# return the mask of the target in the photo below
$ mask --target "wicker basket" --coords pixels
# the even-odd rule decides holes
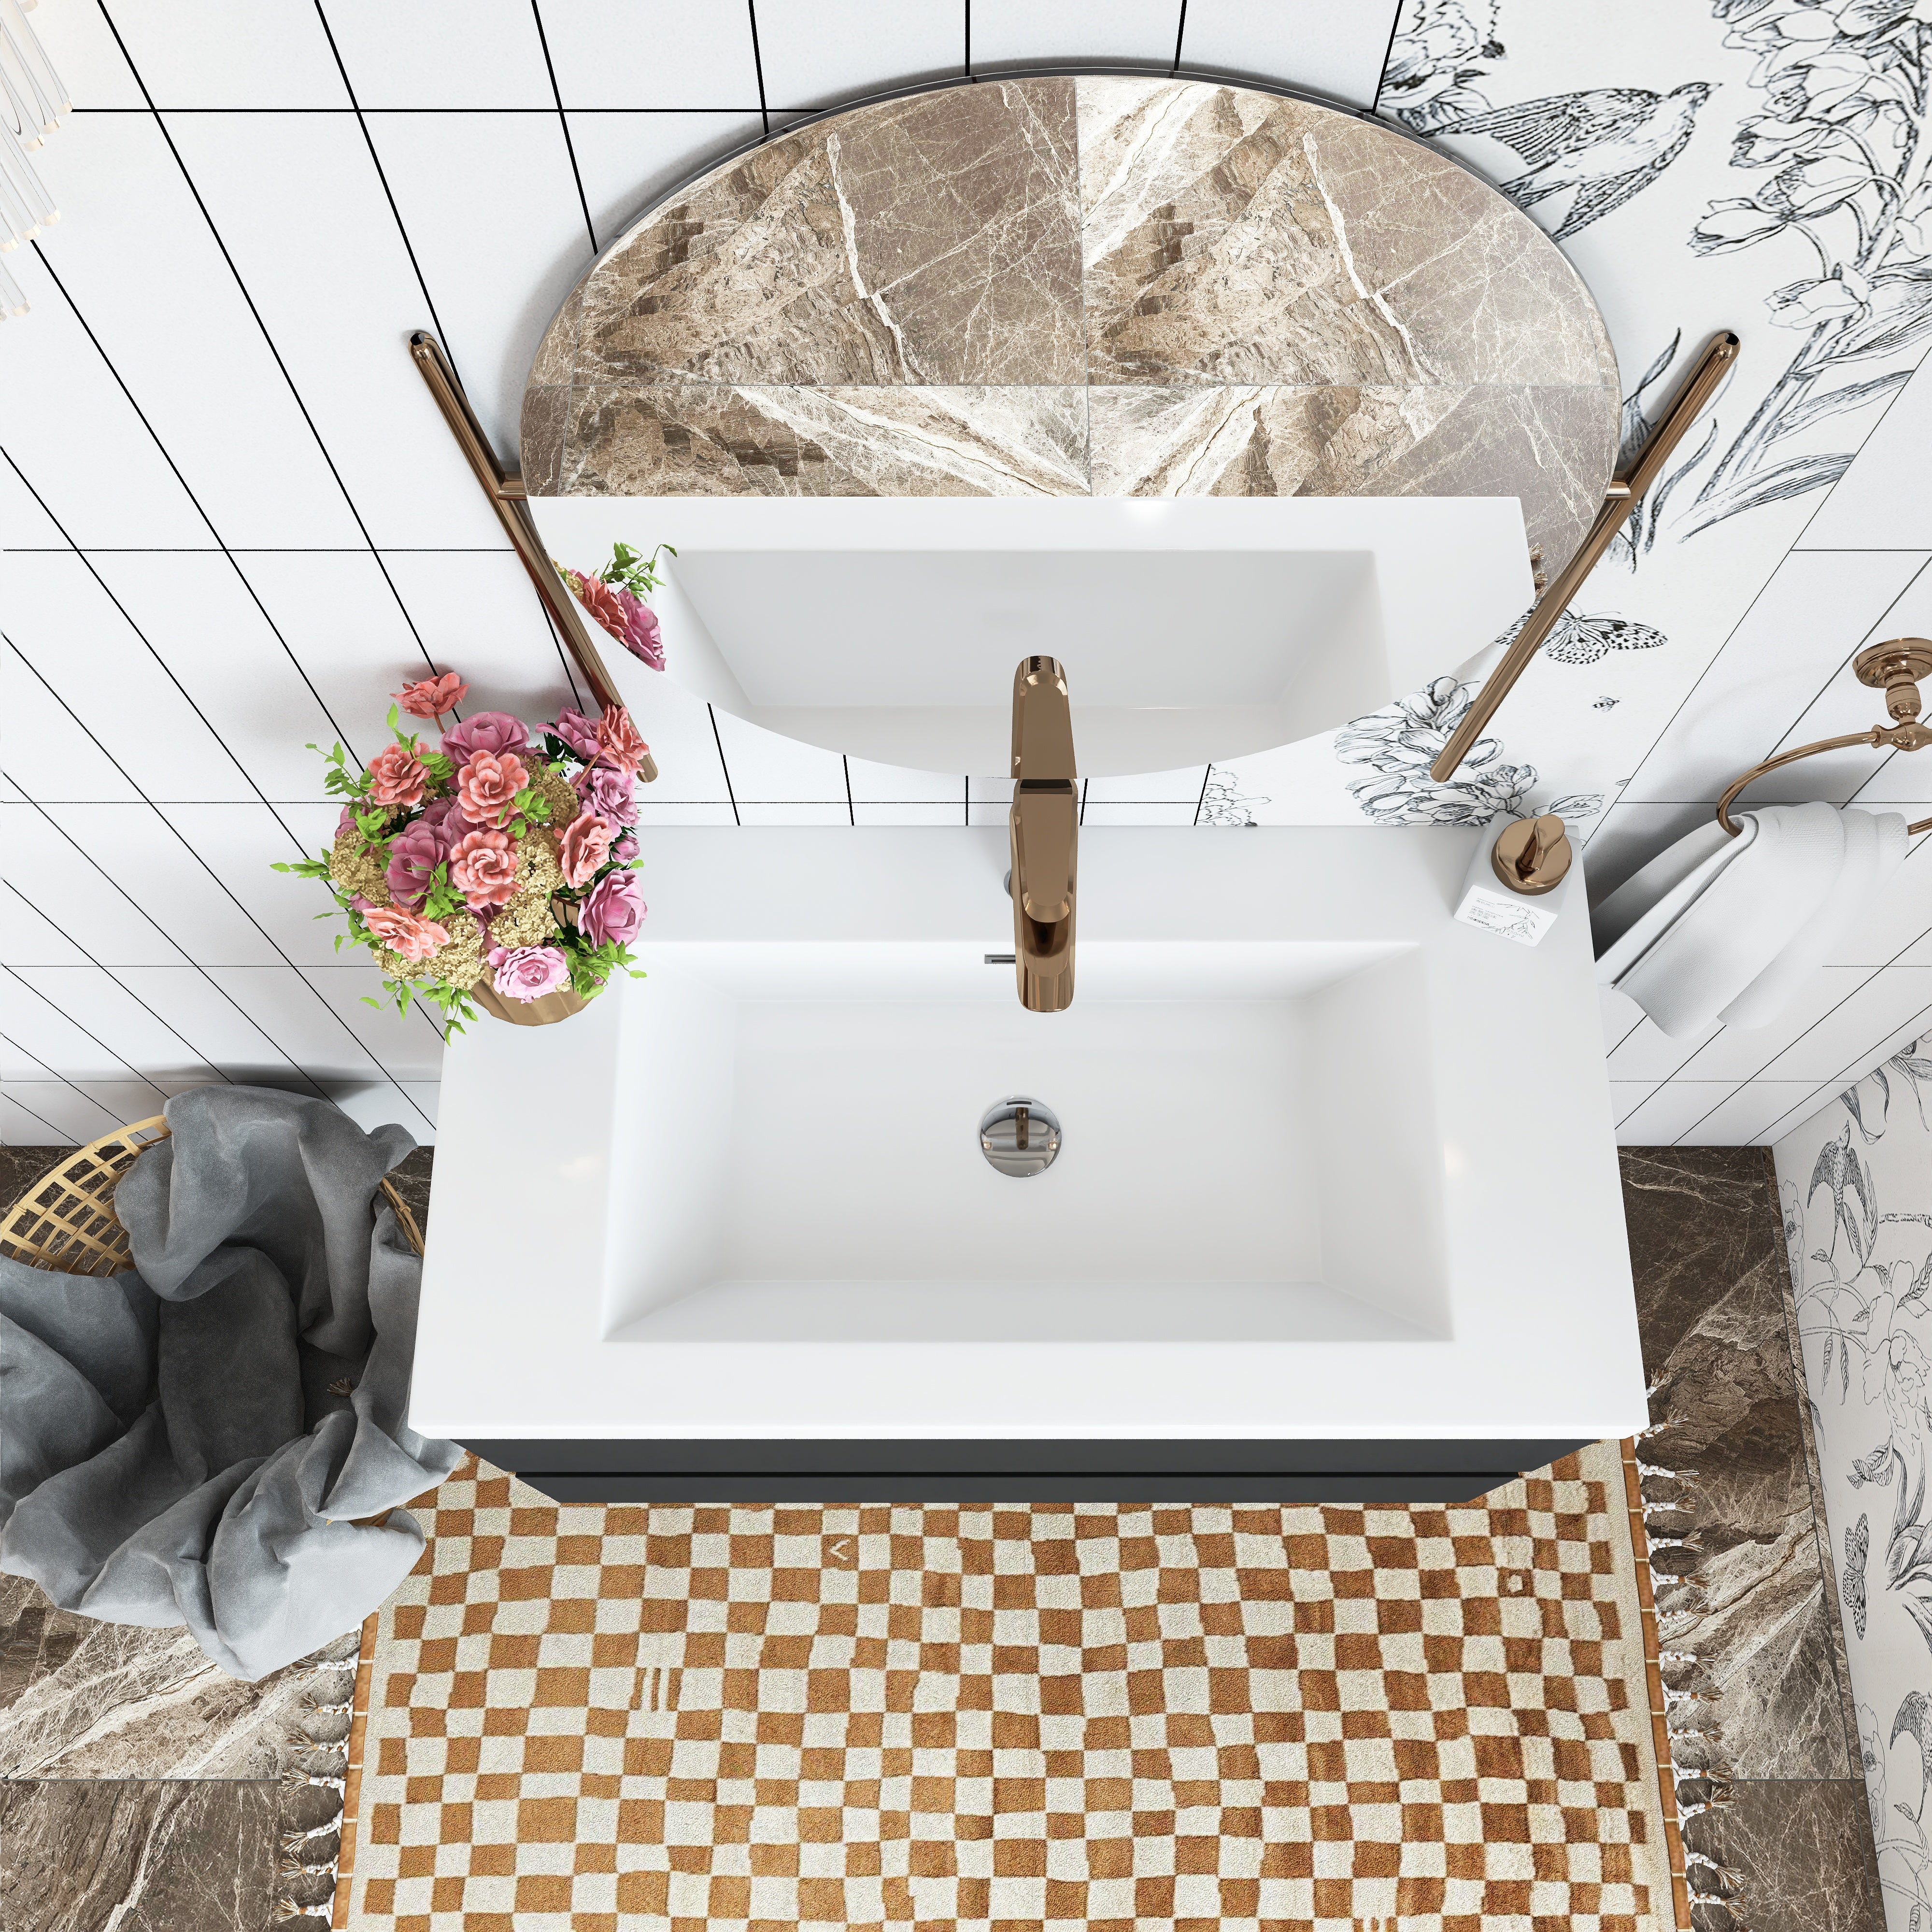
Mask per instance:
[[[101,1276],[122,1272],[131,1266],[128,1236],[112,1210],[112,1194],[119,1179],[146,1148],[170,1136],[165,1118],[158,1115],[117,1130],[76,1150],[28,1189],[0,1220],[0,1254],[44,1270]],[[410,1210],[386,1176],[380,1184],[415,1253],[424,1254],[424,1238]]]

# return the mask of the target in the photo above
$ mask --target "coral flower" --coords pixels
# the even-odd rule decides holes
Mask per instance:
[[[568,968],[562,952],[556,947],[544,946],[511,949],[494,948],[488,954],[488,962],[494,970],[494,989],[501,996],[527,1002],[561,989],[569,983]]]
[[[616,828],[607,819],[586,811],[572,820],[564,832],[560,844],[560,859],[566,884],[574,890],[581,889],[608,861]]]
[[[436,720],[453,710],[466,695],[470,687],[455,674],[449,671],[437,677],[406,684],[395,696],[404,711],[419,718]]]
[[[487,830],[470,832],[458,842],[451,856],[449,875],[452,884],[463,896],[472,911],[507,904],[517,888],[517,861],[508,832]]]
[[[601,760],[610,766],[632,773],[636,772],[650,748],[637,731],[626,709],[620,705],[603,712],[597,722],[597,738]]]
[[[665,667],[659,623],[656,614],[629,590],[572,570],[566,573],[573,592],[595,620],[634,656],[654,670],[662,671]]]
[[[368,796],[376,804],[412,808],[422,803],[428,781],[428,773],[410,746],[394,742],[376,754],[367,767],[370,782]]]
[[[477,751],[456,774],[455,790],[459,807],[464,816],[477,825],[503,825],[514,814],[516,794],[530,784],[529,774],[520,758],[508,752],[500,757],[486,751]]]
[[[446,926],[394,907],[371,907],[363,914],[367,924],[380,943],[412,963],[420,963],[448,941],[450,935]]]

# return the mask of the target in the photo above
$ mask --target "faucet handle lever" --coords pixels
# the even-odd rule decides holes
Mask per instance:
[[[1070,706],[1064,674],[1060,663],[1049,657],[1035,656],[1022,660],[1016,671],[1012,710],[1012,778],[1018,779],[1076,781],[1076,776]]]
[[[1020,908],[1028,918],[1049,925],[1068,917],[1072,905],[1078,820],[1078,799],[1072,784],[1060,782],[1027,780],[1016,788],[1011,816],[1014,890],[1019,896]]]

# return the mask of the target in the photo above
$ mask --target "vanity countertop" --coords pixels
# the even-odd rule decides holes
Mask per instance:
[[[449,1045],[442,1096],[435,1219],[424,1270],[411,1424],[463,1441],[1054,1439],[1574,1442],[1628,1436],[1646,1424],[1646,1403],[1580,867],[1546,904],[1561,916],[1534,949],[1455,922],[1450,915],[1479,832],[1461,827],[1087,830],[1079,850],[1079,990],[1067,1015],[1024,1014],[994,953],[1010,953],[1004,830],[662,829],[650,838],[647,968],[560,1026],[523,1028],[484,1018]],[[978,1109],[1035,1079],[1066,1123],[1066,1151],[1046,1175],[1016,1182],[980,1160]]]

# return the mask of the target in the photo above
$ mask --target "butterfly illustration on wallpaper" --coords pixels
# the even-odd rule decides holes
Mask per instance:
[[[1543,654],[1557,662],[1577,666],[1591,665],[1615,651],[1648,650],[1664,646],[1669,640],[1662,632],[1645,624],[1614,616],[1582,617],[1566,611],[1558,620],[1543,649]],[[1497,642],[1505,645],[1515,636],[1514,628]]]

